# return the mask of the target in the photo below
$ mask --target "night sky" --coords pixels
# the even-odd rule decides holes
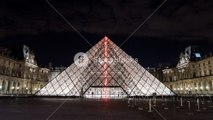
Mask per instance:
[[[213,45],[213,0],[167,0],[167,2],[127,41],[121,47],[125,52],[135,58],[138,58],[140,64],[146,67],[155,67],[162,63],[176,63],[179,57],[180,52],[184,50],[184,48],[190,45],[199,45],[206,53],[213,52],[212,44]],[[52,62],[53,66],[67,66],[73,63],[73,57],[78,52],[85,52],[90,49],[91,46],[62,19],[44,0],[21,0],[17,1],[13,0],[2,0],[0,3],[0,47],[5,47],[13,49],[26,44],[35,53],[38,64],[43,66],[48,65],[49,62]],[[164,1],[162,0],[88,0],[48,0],[93,46],[106,35],[114,42],[119,45]]]

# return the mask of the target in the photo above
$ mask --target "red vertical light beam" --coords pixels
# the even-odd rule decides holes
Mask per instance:
[[[108,84],[108,70],[107,72],[108,66],[108,39],[106,36],[104,39],[104,85],[107,86]]]

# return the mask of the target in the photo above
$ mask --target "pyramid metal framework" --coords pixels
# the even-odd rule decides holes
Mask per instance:
[[[36,95],[41,96],[73,96],[96,97],[115,97],[138,96],[149,96],[153,94],[160,95],[173,95],[175,94],[156,78],[141,66],[138,62],[128,55],[115,44],[109,39],[109,38],[105,37],[95,45],[88,51],[85,54],[88,59],[86,61],[86,65],[80,66],[74,63],[72,64],[57,76],[49,82],[49,83],[36,93]],[[81,57],[77,60],[82,59]]]

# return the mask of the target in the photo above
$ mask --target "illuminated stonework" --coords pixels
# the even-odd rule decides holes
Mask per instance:
[[[24,59],[14,59],[13,52],[18,52],[19,54],[19,51],[11,51],[10,49],[6,48],[0,48],[0,95],[19,95],[34,94],[45,85],[47,84],[48,80],[49,69],[47,68],[43,68],[37,65],[34,54],[25,44],[23,47],[23,55],[25,56],[21,56],[19,57],[24,57]]]
[[[87,57],[89,58],[87,66],[81,67],[77,66],[76,64],[72,64],[60,74],[53,79],[42,89],[35,95],[44,96],[74,96],[95,97],[116,97],[139,96],[148,96],[154,93],[158,95],[173,95],[173,92],[171,91],[163,84],[156,78],[147,71],[135,60],[127,54],[116,45],[112,41],[106,37],[105,37],[100,41],[87,52],[86,53]]]

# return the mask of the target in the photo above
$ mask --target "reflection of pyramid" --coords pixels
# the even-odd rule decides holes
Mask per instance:
[[[79,66],[74,63],[48,83],[46,86],[36,93],[36,95],[47,96],[75,96],[96,97],[115,97],[138,96],[148,96],[154,93],[158,95],[173,95],[173,92],[171,91],[163,84],[156,78],[147,71],[133,59],[106,37],[105,37],[93,47],[86,53],[87,58],[88,57],[86,66]]]

